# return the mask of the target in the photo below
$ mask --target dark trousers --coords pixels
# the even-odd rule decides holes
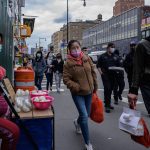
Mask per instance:
[[[116,73],[115,78],[114,88],[113,93],[114,91],[114,97],[115,101],[118,101],[118,97],[122,95],[125,85],[124,78],[124,74],[122,73]]]
[[[43,75],[41,76],[40,76],[37,74],[35,74],[35,86],[39,89],[37,90],[42,90],[41,84],[43,79]]]
[[[52,87],[53,81],[53,72],[51,73],[46,73],[47,83],[46,88],[48,91],[49,88],[49,84],[51,88]]]
[[[142,94],[142,95],[144,102],[146,108],[149,114],[150,114],[150,85],[143,85],[140,87]]]
[[[114,86],[114,75],[116,74],[113,73],[109,74],[111,73],[106,73],[101,75],[104,88],[104,99],[105,107],[110,107],[111,103],[111,96]]]
[[[129,89],[131,89],[132,83],[132,74],[131,73],[127,73],[128,82],[129,86]]]

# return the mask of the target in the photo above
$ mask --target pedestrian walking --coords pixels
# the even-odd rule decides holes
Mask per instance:
[[[52,66],[53,58],[53,54],[50,52],[49,51],[46,57],[46,64],[47,68],[45,74],[46,74],[47,82],[46,89],[49,90],[49,86],[50,84],[50,89],[52,92],[53,78],[53,64]]]
[[[115,108],[111,105],[111,95],[114,88],[114,84],[116,72],[116,67],[117,67],[119,63],[119,59],[117,55],[114,54],[115,48],[115,47],[114,43],[108,43],[107,47],[107,51],[99,57],[97,64],[97,67],[99,72],[101,76],[104,87],[104,95],[105,111],[106,113],[110,113],[110,110]]]
[[[64,83],[68,86],[66,87],[69,88],[74,102],[78,111],[79,115],[78,119],[74,119],[74,124],[76,128],[76,132],[79,133],[83,132],[82,133],[85,142],[85,146],[86,150],[93,150],[93,148],[90,142],[89,133],[88,122],[88,118],[90,114],[90,112],[92,96],[93,91],[96,92],[98,87],[96,75],[93,64],[90,58],[81,51],[81,47],[79,42],[76,40],[71,40],[68,45],[68,54],[67,59],[64,65],[63,76]]]
[[[132,81],[133,67],[133,59],[135,51],[136,44],[133,40],[130,44],[130,51],[126,56],[123,64],[124,66],[125,72],[126,70],[129,85],[129,90],[131,87]]]
[[[37,90],[42,90],[41,84],[43,79],[44,73],[46,70],[46,64],[41,51],[38,51],[36,54],[36,56],[34,60],[33,61],[33,67],[35,74],[35,86],[39,89]]]
[[[61,81],[63,73],[63,69],[64,61],[63,61],[61,53],[59,53],[56,55],[56,59],[53,60],[52,64],[54,72],[56,86],[57,92],[60,93]]]
[[[142,95],[145,105],[146,108],[149,116],[150,116],[150,36],[140,41],[136,48],[134,57],[133,62],[133,72],[132,85],[129,92],[128,97],[130,102],[135,102],[137,100],[138,92],[139,87],[140,87]]]
[[[118,66],[117,67],[119,68],[116,68],[116,72],[114,73],[116,73],[115,77],[114,90],[113,89],[114,97],[114,101],[115,99],[114,104],[118,105],[118,99],[122,100],[122,94],[125,86],[124,75],[123,62],[123,58],[120,56],[119,51],[120,50],[115,50],[114,54],[118,56],[119,60]]]

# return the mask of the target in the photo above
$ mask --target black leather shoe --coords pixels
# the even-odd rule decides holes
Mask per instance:
[[[112,109],[113,111],[114,108],[111,104],[110,109]]]
[[[106,113],[110,113],[110,108],[109,107],[105,107],[105,111]]]
[[[120,95],[118,96],[119,100],[122,100],[122,96]]]
[[[118,105],[118,101],[115,101],[114,104],[117,105]]]

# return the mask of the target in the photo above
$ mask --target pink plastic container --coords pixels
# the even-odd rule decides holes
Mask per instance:
[[[37,90],[37,93],[36,94],[32,93],[32,90],[30,93],[31,98],[36,97],[44,96],[48,96],[48,91],[46,90]],[[46,93],[44,94],[42,94],[38,92],[41,91]]]
[[[32,102],[36,109],[42,110],[46,110],[47,109],[51,106],[54,99],[52,96],[46,96],[44,97],[48,100],[47,101],[41,102],[34,101],[34,100],[36,97],[31,98]]]

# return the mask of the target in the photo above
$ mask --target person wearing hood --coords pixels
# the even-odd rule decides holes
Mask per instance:
[[[127,74],[128,81],[129,85],[129,88],[131,88],[132,81],[133,67],[133,60],[134,54],[135,52],[136,44],[133,40],[130,44],[130,52],[127,54],[123,63],[124,68]]]
[[[41,51],[38,51],[36,54],[36,56],[33,62],[33,67],[35,74],[35,86],[39,89],[37,90],[41,90],[42,89],[41,84],[43,79],[44,73],[46,70],[46,65],[45,61],[43,57],[43,55]]]
[[[119,63],[119,58],[118,56],[114,54],[115,48],[115,47],[114,43],[108,43],[107,47],[107,51],[99,57],[97,64],[97,67],[99,72],[101,76],[104,87],[104,95],[105,111],[106,113],[110,113],[114,108],[111,104],[111,95],[114,88],[114,84],[116,71],[118,69],[116,69]]]
[[[137,46],[135,52],[133,60],[133,69],[132,80],[132,84],[130,88],[128,96],[129,100],[129,103],[131,108],[135,107],[135,104],[137,100],[138,96],[138,90],[140,87],[142,95],[145,105],[146,108],[149,116],[150,116],[150,36],[146,38],[141,40]]]
[[[90,114],[90,112],[92,97],[93,92],[96,92],[98,87],[97,83],[97,79],[93,64],[90,58],[81,51],[81,46],[78,40],[71,40],[68,44],[68,54],[67,59],[64,65],[63,74],[63,80],[65,85],[66,83],[68,90],[69,88],[74,102],[78,111],[79,115],[78,119],[74,119],[74,123],[77,133],[81,133],[81,130],[85,142],[85,146],[86,150],[93,150],[93,148],[90,142],[89,135],[88,122],[88,118]]]

